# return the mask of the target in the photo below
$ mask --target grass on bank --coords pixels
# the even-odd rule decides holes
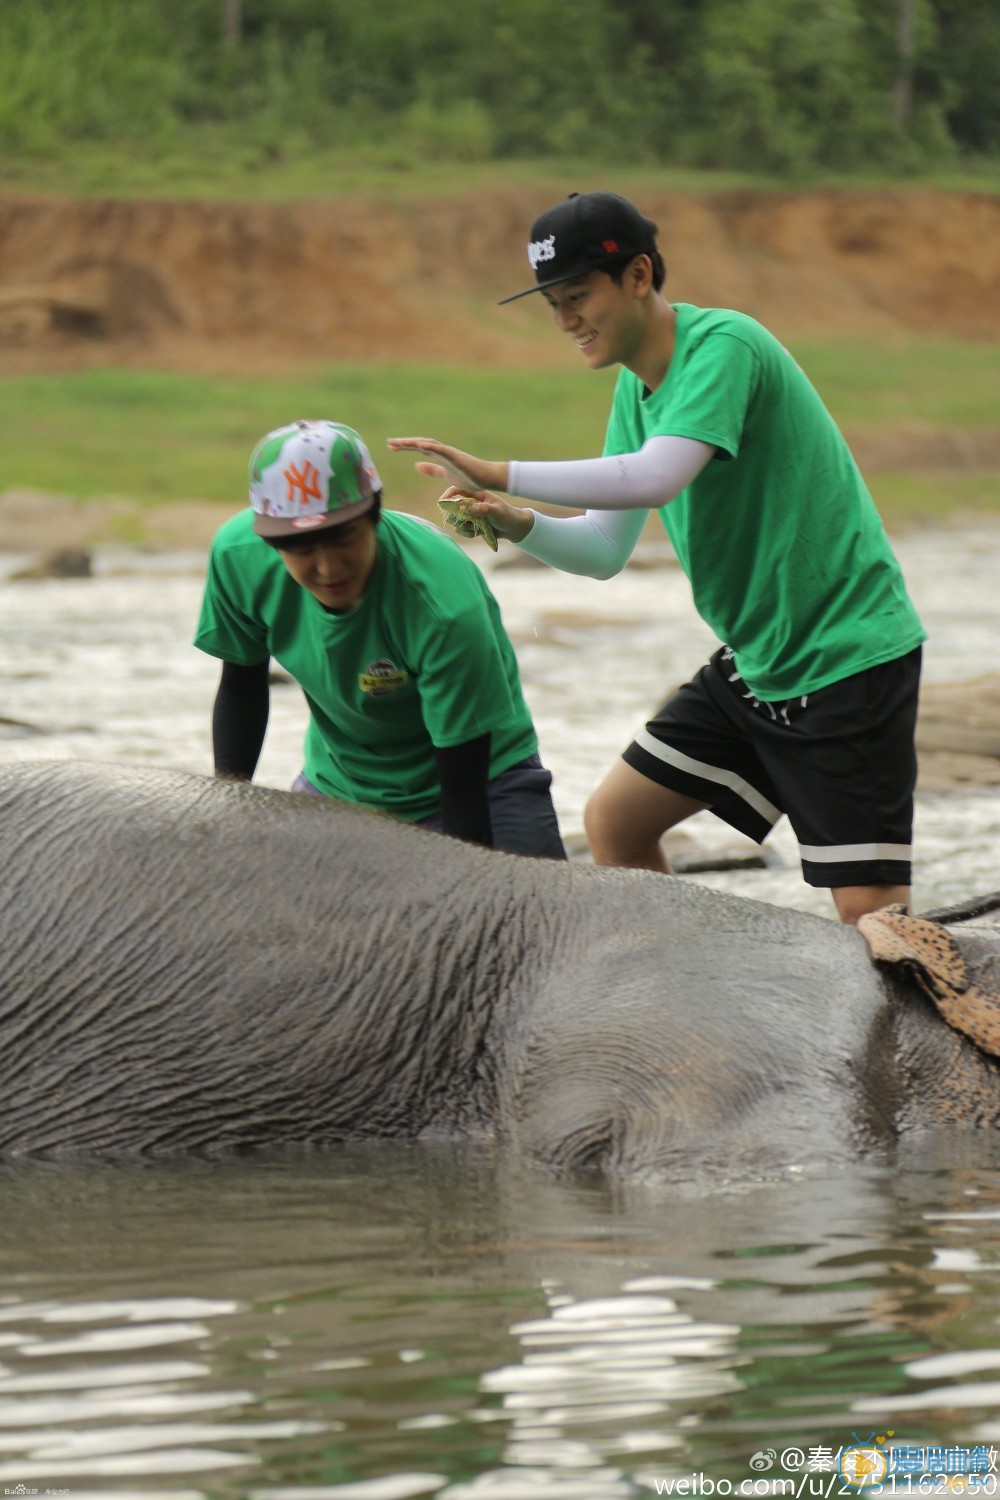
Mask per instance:
[[[600,453],[614,375],[585,376],[576,370],[509,370],[417,364],[349,364],[288,378],[197,376],[117,368],[0,378],[0,432],[5,433],[3,486],[53,491],[83,499],[115,495],[149,504],[190,498],[242,506],[249,450],[265,431],[299,417],[329,417],[351,423],[364,434],[381,472],[390,506],[429,511],[439,486],[414,474],[411,458],[384,450],[387,436],[416,433],[434,436],[489,457],[566,458]],[[996,431],[995,391],[1000,387],[1000,348],[989,345],[908,340],[891,348],[830,341],[801,342],[792,348],[835,416],[853,437],[896,432],[891,471],[866,474],[887,522],[942,517],[967,509],[1000,511],[1000,475],[946,467],[929,474],[905,464],[906,430],[976,433]]]
[[[870,488],[886,528],[892,532],[916,525],[930,526],[973,515],[1000,516],[1000,473],[981,473],[956,470],[932,474],[912,473],[879,473],[868,476]]]
[[[2,483],[57,491],[84,499],[115,494],[147,502],[188,499],[245,503],[247,462],[254,443],[265,431],[301,417],[346,421],[362,433],[380,470],[390,505],[403,508],[437,493],[434,483],[415,474],[411,458],[386,452],[387,436],[417,434],[437,436],[485,455],[514,456],[513,446],[548,458],[600,451],[611,388],[611,379],[591,381],[589,388],[570,373],[503,371],[444,366],[351,364],[333,367],[297,378],[193,376],[112,368],[62,374],[0,379],[0,430],[19,435],[7,454]]]
[[[44,156],[7,152],[0,164],[0,192],[126,199],[166,198],[269,201],[375,195],[402,198],[457,195],[499,188],[547,191],[555,198],[572,189],[610,188],[641,199],[643,192],[708,193],[751,189],[781,192],[835,189],[894,191],[918,188],[994,194],[1000,192],[1000,159],[987,158],[901,177],[883,172],[844,174],[826,172],[794,177],[600,161],[579,156],[489,161],[435,160],[398,142],[324,150],[305,140],[297,146],[294,135],[282,141],[280,150],[251,142],[235,127],[206,125],[183,133],[153,149],[119,141],[65,143]]]
[[[997,391],[1000,387],[1000,345],[936,339],[907,335],[874,344],[851,338],[795,341],[789,347],[842,427],[872,430],[894,423],[913,422],[945,428],[997,427]]]

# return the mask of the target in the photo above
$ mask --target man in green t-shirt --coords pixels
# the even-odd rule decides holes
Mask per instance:
[[[515,297],[540,291],[589,369],[620,368],[602,457],[565,463],[489,462],[426,438],[392,438],[389,448],[424,453],[416,468],[476,497],[470,512],[539,560],[568,571],[606,579],[625,566],[651,509],[658,510],[691,585],[696,608],[724,645],[639,733],[588,801],[584,822],[596,862],[667,871],[659,840],[667,829],[705,807],[760,842],[784,813],[797,835],[805,881],[830,889],[842,921],[899,901],[909,905],[915,765],[914,735],[923,632],[872,499],[839,430],[801,369],[765,327],[739,312],[668,303],[655,225],[618,194],[573,194],[536,219],[527,252],[537,283]],[[586,512],[581,516],[557,518],[512,505],[490,490]]]
[[[265,435],[250,461],[250,508],[223,525],[213,542],[195,645],[224,662],[213,714],[215,775],[251,780],[263,745],[269,710],[268,667],[272,655],[302,687],[310,709],[303,770],[294,787],[377,809],[465,840],[518,853],[565,859],[550,793],[551,777],[539,761],[535,731],[523,697],[515,655],[482,573],[454,541],[420,518],[381,510],[382,485],[368,449],[353,428],[328,421],[299,421]]]

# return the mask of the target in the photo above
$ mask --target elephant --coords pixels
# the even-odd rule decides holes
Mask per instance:
[[[969,902],[948,921],[915,922],[916,938],[898,938],[899,914],[884,915],[888,952],[874,959],[863,934],[829,919],[713,891],[685,877],[545,861],[483,849],[331,800],[176,771],[55,760],[0,766],[4,895],[0,910],[0,1156],[119,1159],[310,1151],[361,1141],[470,1141],[560,1172],[588,1171],[710,1190],[863,1159],[889,1161],[900,1136],[936,1125],[992,1127],[1000,1120],[1000,1074],[995,1057],[939,1012],[935,984],[995,1003],[1000,981],[1000,895]],[[944,978],[930,978],[920,933],[932,933],[947,952]]]

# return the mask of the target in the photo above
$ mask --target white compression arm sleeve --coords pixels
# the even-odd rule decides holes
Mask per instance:
[[[686,488],[717,452],[714,446],[694,439],[675,436],[654,436],[636,453],[562,462],[539,462],[509,461],[508,494],[544,503],[573,508],[604,510],[646,510],[663,506]]]
[[[620,572],[631,556],[648,516],[648,510],[589,511],[583,516],[557,518],[533,512],[534,522],[529,535],[518,545],[521,551],[562,571],[602,579],[610,578]]]

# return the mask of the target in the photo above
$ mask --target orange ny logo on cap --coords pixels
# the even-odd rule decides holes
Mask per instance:
[[[322,493],[318,485],[319,472],[313,464],[306,462],[301,473],[294,462],[282,472],[288,484],[287,499],[290,503],[295,497],[295,491],[299,491],[299,497],[304,505],[309,499],[322,500]]]

